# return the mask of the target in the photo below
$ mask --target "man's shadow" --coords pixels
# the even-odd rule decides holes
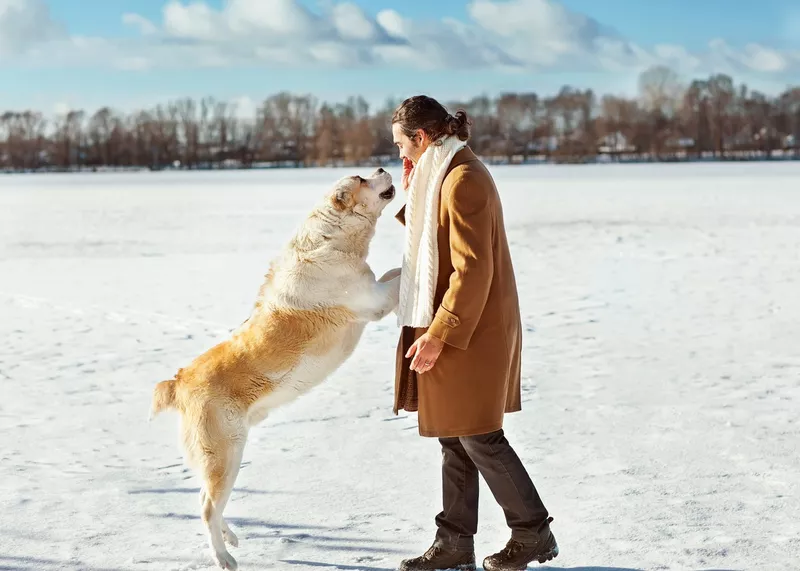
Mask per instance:
[[[310,567],[337,569],[345,571],[396,571],[396,568],[375,567],[358,565],[347,565],[300,560],[285,559],[280,562],[292,565],[300,565]],[[560,567],[536,566],[528,569],[537,569],[541,571],[645,571],[641,569],[613,567],[590,566],[565,568]],[[710,571],[734,571],[732,570],[707,570]]]

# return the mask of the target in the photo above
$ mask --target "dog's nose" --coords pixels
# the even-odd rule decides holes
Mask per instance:
[[[379,174],[384,174],[386,171],[382,168],[379,167],[376,172]]]

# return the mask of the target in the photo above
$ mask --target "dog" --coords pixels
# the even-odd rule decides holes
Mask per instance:
[[[249,429],[266,419],[270,411],[297,398],[325,380],[353,353],[368,322],[379,321],[395,310],[399,302],[400,268],[388,271],[378,280],[366,261],[378,218],[395,195],[391,174],[379,168],[367,179],[357,176],[340,178],[307,217],[280,256],[272,261],[250,316],[225,340],[194,359],[187,367],[179,369],[174,378],[154,385],[150,418],[169,408],[179,411],[181,443],[187,465],[198,474],[203,484],[200,495],[201,516],[216,563],[223,569],[237,570],[237,563],[224,545],[238,546],[238,540],[224,520],[223,513],[237,477]]]

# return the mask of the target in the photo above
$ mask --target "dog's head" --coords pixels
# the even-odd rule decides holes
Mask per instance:
[[[395,193],[391,175],[382,168],[378,168],[372,175],[367,178],[356,176],[345,177],[337,181],[328,198],[332,207],[343,218],[365,219],[374,223],[388,204],[393,200]]]
[[[327,245],[333,244],[336,250],[346,250],[361,256],[366,256],[370,242],[374,234],[380,215],[395,195],[395,191],[390,174],[379,167],[368,179],[357,175],[339,179],[324,196],[322,202],[312,212],[293,240],[292,247],[305,252],[324,250]]]

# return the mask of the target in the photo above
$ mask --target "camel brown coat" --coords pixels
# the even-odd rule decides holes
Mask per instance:
[[[441,188],[438,227],[439,268],[434,302],[435,318],[428,331],[446,344],[433,369],[420,375],[409,369],[411,360],[405,358],[406,350],[427,330],[403,327],[397,348],[394,413],[402,410],[418,412],[419,434],[429,437],[455,437],[490,433],[503,427],[504,413],[521,411],[520,379],[521,361],[521,322],[517,289],[505,230],[500,198],[490,173],[468,146],[455,154]],[[405,206],[395,217],[405,224]]]

